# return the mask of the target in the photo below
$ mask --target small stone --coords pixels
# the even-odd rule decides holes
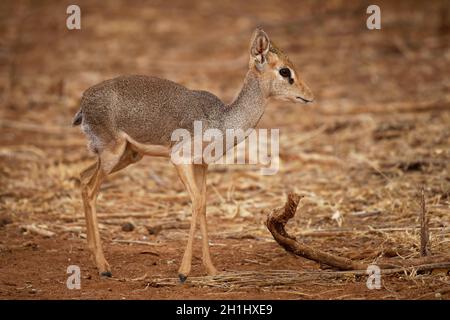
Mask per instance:
[[[157,235],[162,229],[163,228],[159,225],[157,226],[148,226],[146,227],[150,235]]]
[[[6,226],[4,225],[11,224],[13,222],[11,218],[9,216],[5,216],[4,215],[0,216],[0,228]]]
[[[32,241],[27,241],[23,243],[22,242],[22,246],[27,248],[31,248],[34,251],[38,250],[39,248],[38,244]]]
[[[435,293],[435,298],[440,299],[442,298],[442,294],[438,292],[439,293]]]
[[[130,232],[134,230],[135,228],[135,227],[131,222],[127,222],[127,223],[122,224],[121,229],[122,227],[122,231],[126,232]]]

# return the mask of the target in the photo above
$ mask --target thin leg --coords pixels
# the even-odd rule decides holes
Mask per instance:
[[[176,165],[176,169],[192,200],[192,217],[188,240],[179,271],[179,276],[181,281],[184,282],[191,270],[192,252],[193,242],[198,218],[201,222],[203,256],[203,262],[206,267],[209,274],[215,274],[216,271],[211,261],[209,250],[209,246],[206,225],[206,200],[206,177],[207,165],[200,165],[184,164],[182,165]]]
[[[88,246],[92,254],[95,263],[101,275],[106,276],[111,276],[110,267],[104,256],[98,225],[96,210],[96,201],[101,184],[108,174],[124,168],[130,164],[136,162],[142,158],[142,156],[129,148],[129,145],[124,142],[117,145],[109,150],[105,150],[99,157],[96,163],[90,166],[81,173],[82,196],[83,200],[86,221]]]
[[[129,165],[134,163],[142,159],[143,155],[134,150],[133,149],[132,145],[128,142],[126,142],[126,147],[119,161],[114,167],[111,171],[110,173],[113,173],[118,171],[128,166]]]
[[[82,182],[85,181],[89,181],[89,180],[97,169],[98,163],[96,162],[94,163],[85,169],[80,173],[80,179]]]
[[[96,200],[100,186],[106,175],[101,168],[101,162],[99,157],[95,170],[89,179],[82,182],[82,195],[86,220],[88,245],[100,274],[104,276],[111,276],[110,267],[104,256],[99,232],[96,211]],[[92,167],[88,167],[84,173],[86,173],[84,176],[86,177],[87,171]]]
[[[207,271],[208,275],[216,275],[217,271],[211,259],[210,252],[208,234],[207,228],[206,213],[206,183],[207,167],[204,167],[197,171],[197,184],[200,190],[201,203],[202,205],[200,209],[199,216],[200,228],[202,236],[202,260],[203,264]]]
[[[182,259],[182,262],[178,271],[179,273],[180,282],[184,282],[189,274],[191,269],[192,253],[192,249],[196,226],[197,224],[197,217],[199,210],[200,204],[196,198],[191,195],[195,194],[199,194],[197,188],[194,175],[194,169],[193,165],[175,165],[179,176],[186,188],[188,192],[191,197],[192,203],[192,218],[189,233],[187,245]]]

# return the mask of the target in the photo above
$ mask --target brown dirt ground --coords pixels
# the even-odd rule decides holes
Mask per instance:
[[[450,277],[447,270],[430,273],[383,276],[381,290],[367,290],[366,277],[264,282],[264,275],[274,270],[320,270],[319,264],[286,253],[273,240],[264,223],[268,210],[282,205],[289,190],[305,195],[298,216],[288,224],[288,230],[309,244],[335,254],[374,263],[380,255],[402,260],[419,256],[419,190],[424,187],[430,222],[432,254],[450,253],[450,31],[448,1],[378,1],[382,11],[382,31],[368,31],[365,27],[365,1],[264,1],[177,1],[126,1],[105,2],[77,1],[82,10],[82,31],[68,31],[65,27],[67,1],[2,1],[0,5],[0,100],[0,299],[408,299],[450,299]],[[240,283],[210,282],[205,278],[197,243],[191,280],[182,285],[176,282],[177,269],[184,249],[190,213],[188,198],[169,163],[161,159],[147,159],[116,174],[104,184],[97,204],[105,253],[113,269],[113,279],[100,279],[87,253],[78,173],[92,161],[79,128],[69,127],[83,91],[93,84],[120,74],[149,74],[171,79],[192,88],[208,90],[230,102],[238,90],[246,69],[248,39],[254,27],[260,24],[297,65],[315,93],[318,102],[308,107],[272,101],[259,126],[263,128],[280,128],[280,171],[275,176],[262,176],[251,166],[214,166],[208,178],[208,217],[213,259],[221,272],[253,272]],[[81,266],[82,290],[66,289],[66,267],[72,264]],[[21,226],[33,223],[56,234],[49,238],[23,231]],[[120,230],[123,222],[131,222],[137,227],[131,233]],[[150,244],[124,244],[114,240],[146,241]]]

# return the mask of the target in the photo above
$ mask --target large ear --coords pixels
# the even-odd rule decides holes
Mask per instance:
[[[269,51],[270,47],[270,42],[269,38],[265,32],[260,28],[257,28],[254,32],[252,38],[250,48],[250,53],[253,58],[260,64],[264,64],[266,61],[266,57]]]

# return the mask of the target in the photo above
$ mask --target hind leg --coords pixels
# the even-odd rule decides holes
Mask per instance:
[[[130,164],[139,160],[143,157],[134,153],[127,147],[127,142],[123,140],[121,142],[104,149],[99,156],[96,163],[90,166],[85,170],[81,174],[82,195],[86,221],[88,246],[91,252],[94,261],[101,275],[106,276],[111,276],[110,267],[104,256],[98,225],[96,210],[96,202],[99,190],[102,183],[108,174],[124,168]]]
[[[130,143],[126,141],[126,146],[124,151],[119,161],[114,167],[111,171],[110,173],[113,173],[118,171],[128,166],[129,165],[134,163],[142,159],[143,155],[136,151],[134,149]]]
[[[104,256],[98,228],[98,223],[95,205],[100,186],[106,175],[101,166],[101,160],[100,156],[95,165],[86,169],[81,176],[84,177],[84,182],[82,179],[82,194],[86,223],[88,247],[91,252],[92,257],[101,275],[106,276],[111,276],[110,267]]]

